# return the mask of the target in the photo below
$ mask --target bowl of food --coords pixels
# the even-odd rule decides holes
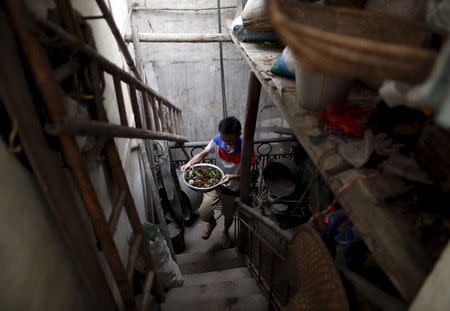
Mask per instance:
[[[207,192],[211,191],[218,186],[220,182],[224,175],[223,171],[215,165],[205,163],[193,165],[182,174],[182,179],[192,190],[200,192]]]

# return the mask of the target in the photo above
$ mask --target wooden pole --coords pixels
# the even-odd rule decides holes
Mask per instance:
[[[146,179],[146,184],[147,188],[151,194],[151,198],[154,202],[156,217],[158,220],[158,222],[162,227],[165,232],[164,237],[171,253],[172,258],[177,261],[171,240],[168,234],[168,228],[167,223],[161,203],[158,190],[155,182],[150,164],[149,158],[144,144],[140,143],[139,148],[140,155],[143,163],[144,168],[144,172]]]
[[[132,85],[129,86],[130,99],[133,112],[135,121],[136,128],[138,128],[142,129],[143,127],[140,110],[139,105],[137,99],[136,88]]]
[[[128,126],[128,124],[126,110],[123,95],[122,87],[120,79],[116,75],[112,75],[115,89],[116,99],[118,106],[119,114],[122,127],[123,126]]]
[[[146,92],[142,92],[142,96],[144,108],[145,115],[146,121],[147,129],[151,130],[155,130],[154,119],[149,109],[150,103],[148,99],[147,94]]]
[[[46,125],[46,131],[48,134],[57,136],[60,135],[85,136],[98,136],[111,137],[132,138],[165,140],[179,142],[185,142],[188,140],[182,136],[172,134],[157,132],[149,130],[113,124],[107,122],[91,120],[83,120],[67,119],[53,124]]]
[[[123,40],[119,30],[109,9],[106,4],[103,0],[95,0],[102,13],[106,21],[109,26],[112,33],[115,38],[118,45],[125,59],[127,64],[134,75],[137,79],[142,80],[138,70],[135,65],[132,57],[127,47],[125,42]]]
[[[230,35],[227,33],[136,33],[136,40],[140,42],[179,43],[200,43],[223,42],[232,42]],[[135,42],[134,32],[132,36],[128,35],[125,35],[126,42]]]
[[[244,127],[240,173],[240,197],[242,202],[250,206],[249,198],[250,192],[250,181],[251,161],[253,150],[254,139],[259,103],[261,84],[253,72],[254,71],[249,71],[249,78],[247,96],[246,111]]]
[[[369,302],[380,310],[387,311],[401,311],[408,310],[407,304],[395,297],[389,295],[359,275],[343,265],[338,265],[338,269],[344,276],[355,288],[357,292]],[[433,307],[429,309],[435,310]]]
[[[445,311],[450,310],[450,288],[449,284],[450,276],[450,268],[449,264],[450,260],[450,241],[442,252],[433,269],[424,282],[418,294],[413,301],[409,310],[414,311],[428,310],[441,311]]]
[[[161,122],[159,113],[159,109],[157,104],[157,100],[153,97],[150,98],[153,113],[155,125],[155,130],[157,131],[161,131]]]
[[[111,137],[130,138],[164,140],[179,142],[187,142],[186,138],[177,135],[136,128],[128,127],[123,126],[102,121],[89,120],[65,119],[67,120],[57,122],[46,126],[46,132],[51,135],[88,136],[98,136]]]

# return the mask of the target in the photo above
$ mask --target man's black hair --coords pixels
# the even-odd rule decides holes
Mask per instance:
[[[218,128],[219,132],[225,134],[235,134],[239,135],[241,133],[242,127],[240,122],[237,118],[233,117],[228,117],[220,121]]]

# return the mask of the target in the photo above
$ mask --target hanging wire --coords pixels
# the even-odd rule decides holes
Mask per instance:
[[[223,112],[223,118],[227,118],[227,107],[226,98],[225,79],[224,74],[223,53],[223,43],[219,42],[220,63],[221,79],[222,98]],[[221,15],[221,1],[217,0],[218,23],[218,32],[222,34],[222,27],[221,22],[222,24]]]

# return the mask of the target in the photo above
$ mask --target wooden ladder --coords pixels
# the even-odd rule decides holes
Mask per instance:
[[[114,137],[161,139],[179,142],[187,141],[181,134],[181,111],[176,107],[145,84],[112,63],[82,42],[56,25],[34,16],[33,32],[51,33],[67,47],[81,55],[53,71],[46,52],[29,28],[29,16],[22,0],[5,0],[5,6],[9,14],[9,18],[44,102],[51,123],[47,128],[47,132],[58,137],[64,157],[70,167],[74,180],[101,246],[104,255],[113,276],[126,310],[137,310],[132,284],[136,263],[140,254],[144,260],[146,276],[141,309],[146,310],[150,301],[150,292],[153,287],[160,299],[164,301],[164,290],[156,275],[148,245],[145,240],[141,223],[119,155]],[[63,104],[60,83],[78,72],[84,66],[89,66],[95,91],[95,107],[97,120],[80,121],[75,119],[68,119]],[[89,162],[98,157],[103,150],[106,157],[107,165],[111,173],[113,182],[120,190],[109,219],[106,217],[88,170]],[[114,238],[119,218],[124,207],[135,237],[125,266],[120,257]],[[101,85],[101,76],[106,73],[111,74],[114,84],[121,125],[109,124],[103,102]],[[86,162],[74,136],[95,136],[99,137]],[[136,128],[128,125],[121,83],[128,84]],[[143,107],[145,118],[141,119],[141,113],[137,98],[137,92],[141,92]]]

